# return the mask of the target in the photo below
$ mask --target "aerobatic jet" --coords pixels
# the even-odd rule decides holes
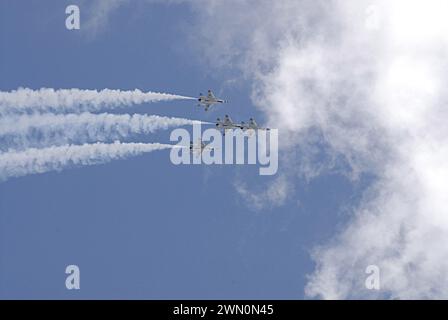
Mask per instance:
[[[208,94],[205,96],[201,93],[198,99],[199,103],[198,106],[204,106],[206,112],[207,110],[208,112],[209,107],[219,103],[225,103],[228,101],[215,97],[215,96],[211,90],[208,90]]]
[[[205,150],[209,151],[213,151],[215,149],[206,144],[199,138],[197,144],[194,144],[193,141],[190,141],[190,146],[189,148],[191,153],[197,156],[201,155],[204,151]]]
[[[269,128],[259,127],[255,120],[252,118],[250,118],[248,123],[247,124],[244,122],[241,123],[241,129],[242,127],[243,131],[248,130],[256,130],[254,131],[260,130],[264,130],[268,131],[271,129]]]
[[[224,120],[222,120],[219,118],[217,118],[216,127],[218,129],[222,129],[223,131],[223,135],[225,135],[226,130],[235,129],[243,129],[243,128],[242,124],[238,124],[232,121],[232,119],[227,115],[225,115]]]

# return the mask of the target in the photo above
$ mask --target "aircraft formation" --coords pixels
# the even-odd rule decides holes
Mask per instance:
[[[251,130],[257,131],[260,130],[265,130],[269,132],[270,128],[259,127],[254,118],[250,118],[248,124],[243,121],[240,123],[233,122],[229,115],[225,115],[224,119],[217,118],[216,125],[216,129],[221,129],[224,136],[227,130],[240,129],[244,131]],[[209,89],[207,95],[199,94],[198,101],[198,107],[203,107],[206,112],[212,105],[219,104],[228,103],[228,101],[217,97]],[[190,143],[190,152],[194,154],[201,154],[205,150],[214,150],[211,148],[200,139],[195,145],[192,140]]]

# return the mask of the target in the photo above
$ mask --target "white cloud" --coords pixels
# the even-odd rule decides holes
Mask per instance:
[[[325,172],[319,163],[314,169],[307,152],[312,149],[312,142],[318,142],[329,155],[328,165],[332,167],[337,159],[343,158],[353,169],[346,174],[371,172],[378,178],[365,193],[362,203],[353,209],[353,214],[344,231],[328,243],[316,249],[313,257],[317,267],[310,277],[306,290],[308,296],[326,298],[370,298],[374,297],[429,298],[446,298],[448,291],[448,219],[446,190],[448,186],[447,96],[444,92],[447,66],[445,55],[448,42],[448,22],[444,17],[448,4],[443,0],[413,0],[375,1],[373,12],[379,15],[378,28],[366,28],[373,2],[362,0],[313,1],[309,0],[257,1],[246,0],[212,1],[190,1],[196,12],[197,24],[192,33],[201,57],[217,68],[237,67],[253,84],[253,102],[266,116],[270,124],[281,128],[280,145],[288,162],[281,165],[291,171],[311,177]],[[365,269],[371,263],[381,268],[381,290],[376,293],[364,289]],[[238,190],[258,204],[260,197],[237,185]],[[272,196],[274,204],[286,196]]]
[[[365,28],[371,3],[367,1],[333,1],[329,2],[293,1],[264,2],[242,1],[200,3],[208,8],[199,25],[206,40],[216,39],[207,55],[212,61],[214,53],[220,62],[228,59],[254,82],[254,102],[266,115],[271,123],[283,128],[283,150],[300,149],[318,136],[332,158],[343,157],[357,173],[375,173],[377,179],[367,191],[360,206],[353,209],[353,216],[346,229],[331,242],[318,248],[313,254],[317,269],[310,277],[306,292],[309,296],[327,298],[368,298],[372,297],[435,298],[447,297],[448,289],[448,251],[443,244],[447,243],[448,213],[445,207],[448,176],[446,113],[444,106],[447,98],[442,89],[446,86],[446,77],[442,71],[448,66],[441,55],[446,48],[448,34],[446,20],[440,12],[445,12],[446,3],[438,0],[426,1],[412,0],[408,1],[377,1],[376,6],[381,17],[378,29]],[[382,269],[382,290],[376,295],[364,288],[365,268],[373,263]],[[303,165],[291,160],[289,169],[302,173]],[[313,173],[312,167],[306,166],[308,173]],[[321,174],[319,167],[314,173]]]
[[[80,10],[81,16],[86,18],[85,20],[81,20],[81,31],[87,39],[93,39],[99,34],[103,32],[109,21],[111,15],[117,10],[121,8],[128,3],[128,0],[91,0],[85,1],[85,0],[81,2]]]
[[[236,190],[239,194],[246,205],[252,210],[256,211],[268,208],[274,208],[283,205],[287,199],[293,188],[292,184],[283,176],[278,176],[272,182],[271,180],[265,188],[264,184],[262,187],[255,191],[245,182],[241,180],[236,181],[234,184]]]

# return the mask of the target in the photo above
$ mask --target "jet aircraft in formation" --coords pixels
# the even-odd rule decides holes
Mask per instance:
[[[215,96],[211,90],[208,90],[208,94],[204,96],[201,92],[197,100],[199,101],[198,106],[203,106],[205,109],[205,111],[208,111],[209,107],[213,106],[214,104],[225,103],[228,101],[215,97]]]
[[[209,146],[209,144],[205,144],[199,137],[197,144],[194,144],[193,141],[190,141],[190,148],[189,146],[190,153],[191,153],[197,156],[201,155],[205,150],[209,151],[213,151],[215,148]]]
[[[249,130],[265,130],[269,132],[270,128],[264,128],[259,126],[253,118],[250,118],[248,123],[243,122],[239,123],[241,124],[233,122],[231,118],[227,115],[226,114],[223,121],[219,118],[218,118],[216,123],[216,127],[223,130],[223,135],[225,135],[226,130],[236,129],[240,129],[244,131]]]

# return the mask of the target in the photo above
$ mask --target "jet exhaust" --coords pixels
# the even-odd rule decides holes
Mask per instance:
[[[156,143],[122,143],[118,141],[110,144],[101,143],[77,145],[73,145],[55,146],[41,149],[31,148],[24,151],[9,151],[5,153],[0,153],[0,180],[6,180],[12,177],[16,177],[53,171],[59,171],[71,167],[83,166],[101,164],[109,162],[113,160],[123,159],[159,150],[170,149],[173,145]]]
[[[62,89],[42,88],[37,90],[33,90],[28,88],[21,88],[7,92],[0,92],[0,114],[34,112],[57,112],[62,113],[73,112],[78,113],[88,111],[99,111],[105,109],[112,109],[145,103],[153,102],[179,100],[194,100],[195,98],[185,96],[154,92],[143,92],[138,89],[127,91],[110,89],[96,90],[72,89]]]

